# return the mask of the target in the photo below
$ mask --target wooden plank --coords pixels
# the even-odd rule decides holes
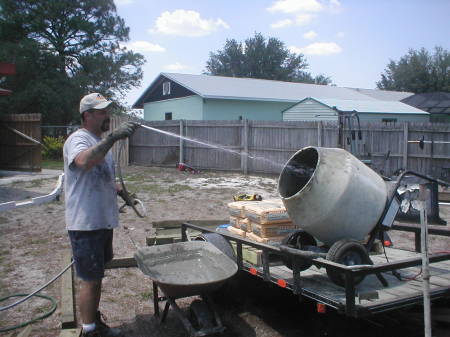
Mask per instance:
[[[105,269],[126,268],[133,267],[137,267],[137,263],[134,257],[125,257],[121,258],[115,258],[107,263],[105,266]]]
[[[63,329],[74,328],[76,327],[75,302],[74,296],[73,273],[73,267],[71,267],[62,275],[61,280],[61,320]],[[67,251],[64,256],[63,263],[64,266],[68,265],[71,261],[72,255],[70,251]]]
[[[32,331],[32,326],[30,325],[26,326],[17,336],[18,337],[26,337],[30,336],[30,335]]]
[[[247,175],[248,173],[248,156],[249,148],[248,144],[249,130],[249,124],[247,119],[245,119],[241,122],[243,123],[242,129],[241,144],[241,167],[243,174]]]
[[[404,131],[403,139],[404,137],[403,146],[403,168],[406,169],[407,169],[408,157],[408,122],[405,122],[404,124],[404,128],[403,133]]]
[[[65,329],[63,330],[62,330],[59,336],[60,337],[80,337],[81,335],[81,329]]]
[[[186,223],[197,225],[208,228],[209,227],[215,227],[222,224],[226,224],[229,223],[229,219],[218,219],[208,220],[188,219],[172,219],[174,220],[153,221],[152,223],[152,227],[155,228],[161,228],[165,229],[170,228],[175,228],[179,229],[181,228],[181,224]],[[179,230],[180,232],[181,234],[181,230]]]
[[[449,287],[450,289],[450,278],[446,278],[439,276],[432,275],[430,278],[430,283],[437,286],[444,287]]]

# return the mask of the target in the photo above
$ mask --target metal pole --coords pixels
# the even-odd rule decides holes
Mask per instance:
[[[183,120],[180,120],[179,123],[179,136],[180,134],[179,143],[179,163],[184,163],[184,143],[183,138],[184,134],[183,130],[184,126],[183,124]]]
[[[424,317],[424,323],[425,327],[424,336],[427,337],[431,337],[431,323],[430,300],[430,277],[429,268],[428,245],[427,211],[426,208],[426,184],[420,184],[419,200],[421,201],[420,219],[421,225],[421,243],[422,265],[422,285],[423,295]]]

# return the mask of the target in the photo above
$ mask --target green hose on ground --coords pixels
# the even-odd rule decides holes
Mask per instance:
[[[38,294],[33,295],[47,300],[51,302],[52,306],[49,311],[48,311],[41,315],[26,322],[13,326],[4,328],[0,328],[0,332],[5,332],[17,329],[23,327],[24,327],[32,323],[45,318],[51,315],[56,310],[57,306],[56,300],[52,297]],[[0,302],[2,302],[12,297],[25,297],[29,295],[27,294],[14,294],[1,298],[0,297]]]

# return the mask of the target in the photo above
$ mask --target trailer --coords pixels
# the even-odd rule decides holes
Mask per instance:
[[[305,297],[317,302],[319,306],[325,306],[336,310],[344,315],[357,318],[423,303],[423,298],[421,280],[419,279],[422,261],[420,253],[420,226],[393,224],[391,229],[415,233],[416,251],[410,251],[385,247],[385,254],[370,255],[374,265],[367,265],[347,266],[318,257],[312,259],[312,267],[301,272],[295,254],[282,250],[277,246],[260,243],[243,238],[222,229],[216,230],[184,222],[181,227],[181,239],[186,242],[189,238],[189,230],[195,230],[206,234],[204,239],[213,243],[226,254],[230,255],[228,246],[233,242],[236,247],[235,259],[239,270],[291,291],[294,296]],[[430,296],[432,300],[450,297],[450,251],[429,255],[430,269]],[[243,250],[245,246],[253,247],[261,251],[261,265],[256,265],[243,260]],[[331,268],[345,275],[345,286],[341,287],[332,282],[327,276],[326,268]],[[439,226],[429,226],[429,234],[450,237],[450,229]],[[292,269],[280,263],[273,265],[272,261],[283,256],[292,258],[293,262]],[[376,275],[380,273],[386,281],[384,285]],[[364,275],[365,279],[358,284],[354,281]]]

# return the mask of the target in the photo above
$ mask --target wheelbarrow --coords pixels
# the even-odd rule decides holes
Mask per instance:
[[[400,206],[397,190],[403,177],[408,174],[444,185],[449,185],[445,182],[410,171],[406,171],[395,181],[387,181],[347,151],[337,148],[307,147],[295,153],[285,165],[279,177],[278,192],[292,221],[301,229],[285,238],[279,249],[298,257],[296,263],[300,270],[305,270],[312,266],[314,258],[325,258],[331,262],[346,265],[356,265],[373,264],[368,254],[377,238],[384,243],[387,232],[392,224]],[[326,269],[328,277],[337,285],[344,286],[345,278],[341,272],[331,264]],[[285,257],[285,264],[291,269],[293,260]],[[388,282],[378,273],[377,278],[386,286]],[[355,280],[355,284],[362,282],[364,275]]]
[[[165,321],[170,305],[190,336],[190,337],[203,336],[223,332],[225,329],[216,310],[210,294],[219,288],[237,272],[238,268],[236,263],[212,244],[205,241],[190,241],[139,248],[134,256],[141,271],[153,281],[153,296],[155,316],[160,317],[161,322]],[[201,300],[194,300],[190,306],[190,315],[185,314],[176,303],[177,299],[194,296],[200,295]],[[159,302],[166,301],[162,316],[160,316]],[[165,297],[160,297],[158,289],[163,293]]]

